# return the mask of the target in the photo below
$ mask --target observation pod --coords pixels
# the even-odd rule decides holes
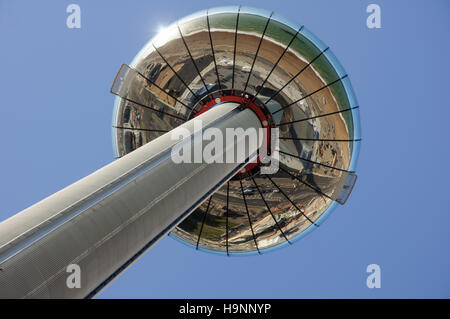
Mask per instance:
[[[198,12],[176,22],[163,30],[140,51],[131,64],[122,66],[112,92],[117,95],[113,120],[113,144],[117,158],[121,157],[218,104],[229,101],[252,105],[263,110],[269,127],[279,131],[279,171],[274,174],[260,174],[260,166],[249,165],[218,190],[171,232],[170,236],[199,250],[229,255],[245,255],[262,253],[293,243],[320,225],[337,205],[345,203],[356,181],[355,173],[360,141],[359,108],[348,76],[330,49],[304,26],[289,21],[273,12],[241,6],[208,9]]]

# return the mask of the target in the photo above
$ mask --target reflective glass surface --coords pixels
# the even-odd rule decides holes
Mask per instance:
[[[193,14],[165,28],[141,50],[130,65],[121,66],[111,89],[117,96],[113,118],[113,137],[116,156],[120,157],[176,127],[192,117],[201,107],[200,100],[226,90],[243,91],[265,103],[279,130],[280,169],[276,174],[248,176],[242,180],[232,180],[224,185],[172,231],[171,235],[196,249],[230,255],[240,255],[264,253],[294,242],[319,225],[338,204],[345,203],[356,181],[355,170],[360,147],[361,133],[359,119],[359,108],[349,77],[331,50],[307,28],[269,11],[246,7],[232,6],[205,10]]]

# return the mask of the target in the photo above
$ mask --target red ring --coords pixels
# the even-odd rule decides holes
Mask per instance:
[[[231,102],[240,103],[243,108],[249,108],[253,111],[260,121],[263,128],[267,130],[267,144],[266,144],[268,148],[267,153],[270,149],[270,139],[271,127],[269,119],[263,111],[264,106],[261,107],[254,103],[254,98],[251,99],[244,96],[226,95],[228,96],[223,96],[210,100],[202,106],[202,108],[193,116],[195,117],[207,111],[216,105],[220,103],[227,102]],[[244,168],[246,172],[248,172],[259,166],[261,162],[259,154],[256,162],[247,164]],[[238,171],[237,175],[241,175],[242,173]],[[217,99],[221,101],[216,102]]]

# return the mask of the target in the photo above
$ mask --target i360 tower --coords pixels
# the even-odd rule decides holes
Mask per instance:
[[[122,65],[110,90],[117,96],[114,105],[112,134],[116,161],[0,223],[0,298],[89,298],[94,296],[157,241],[167,234],[196,249],[225,255],[262,254],[292,243],[319,226],[337,205],[345,203],[356,181],[355,171],[360,143],[359,108],[348,76],[330,49],[304,26],[291,22],[273,12],[245,7],[222,7],[199,12],[178,21],[162,31],[141,50],[130,65]],[[280,167],[274,174],[262,174],[265,163],[258,146],[246,142],[246,135],[236,136],[232,143],[223,143],[217,153],[244,148],[246,156],[244,161],[174,163],[172,150],[179,147],[195,148],[196,141],[203,140],[209,128],[224,134],[230,128],[265,132],[267,152]],[[72,288],[67,285],[68,265],[77,265],[81,271],[81,288]],[[181,128],[189,134],[180,140],[173,140],[174,130]],[[266,137],[276,131],[279,137],[275,142]],[[204,124],[199,131],[195,125],[197,119]]]

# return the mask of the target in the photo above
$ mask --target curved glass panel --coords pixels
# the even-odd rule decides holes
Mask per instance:
[[[329,49],[324,53],[325,56],[331,64],[339,76],[340,77],[342,77],[346,75],[346,73],[340,62],[337,59],[333,52]]]
[[[302,25],[296,22],[290,20],[285,17],[280,15],[275,12],[272,16],[273,19],[287,26],[296,31],[299,30],[302,26]]]
[[[208,15],[220,14],[229,13],[233,13],[237,14],[240,10],[241,6],[225,6],[221,7],[209,8],[207,11]]]
[[[239,10],[240,14],[251,14],[257,16],[268,18],[272,15],[272,12],[268,10],[264,9],[248,7],[246,6],[241,6]]]
[[[326,44],[325,44],[311,32],[308,28],[304,27],[300,32],[300,33],[312,42],[320,51],[324,51],[327,47]]]
[[[178,26],[179,25],[183,25],[193,20],[201,19],[205,18],[208,12],[207,8],[206,10],[202,10],[189,15],[177,21]]]

